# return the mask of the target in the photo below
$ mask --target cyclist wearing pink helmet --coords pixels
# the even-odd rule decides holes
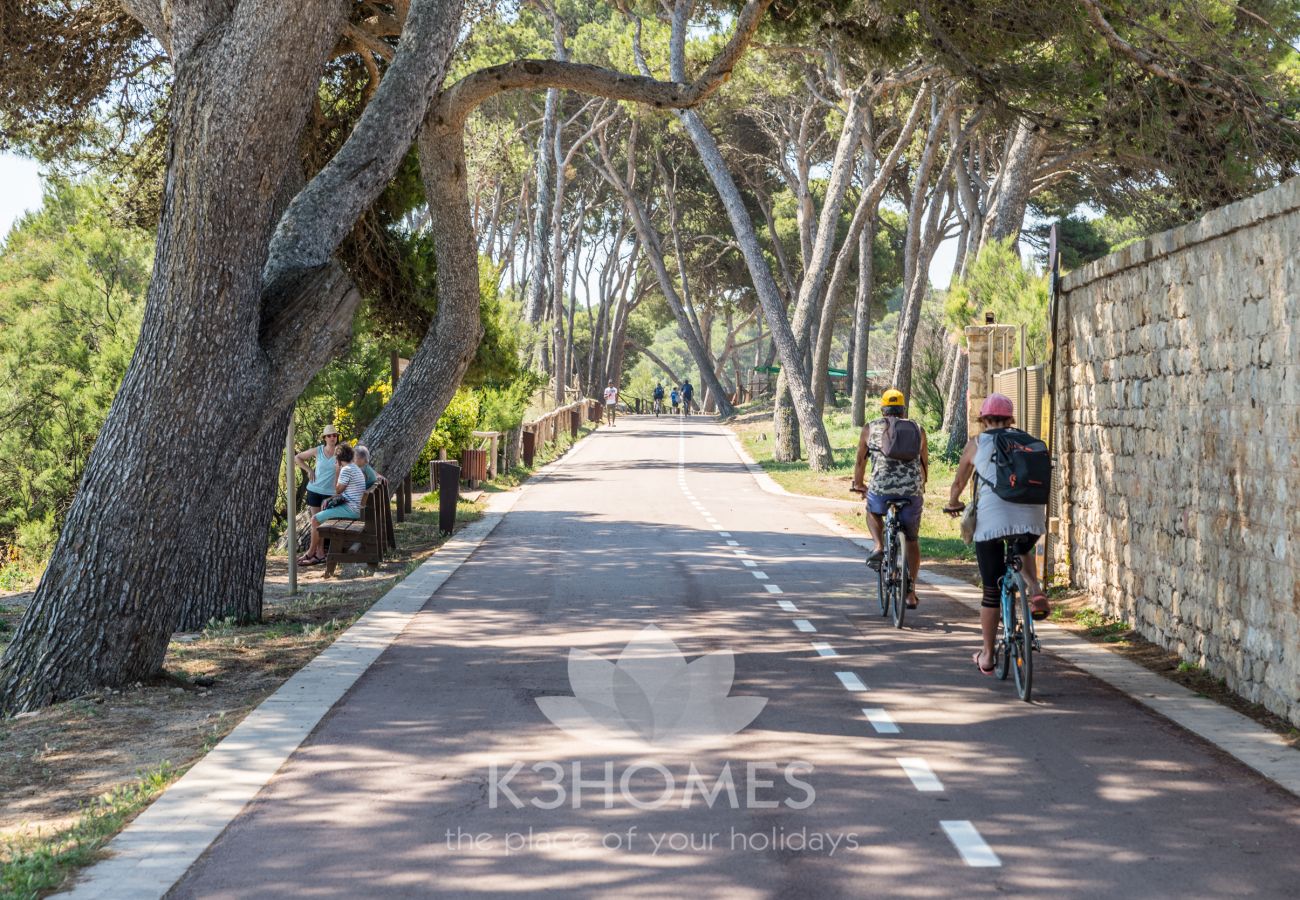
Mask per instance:
[[[983,588],[981,610],[982,649],[974,654],[975,664],[986,674],[992,673],[994,666],[994,646],[1000,607],[1000,579],[1006,568],[1007,543],[1022,559],[1022,571],[1034,619],[1046,618],[1050,608],[1038,578],[1033,548],[1046,529],[1044,506],[1012,503],[1002,499],[991,489],[996,477],[994,458],[995,431],[1011,427],[1014,422],[1014,403],[1004,394],[994,393],[984,399],[978,418],[984,430],[969,440],[963,451],[945,512],[955,516],[965,508],[960,496],[974,474],[978,476],[977,514],[974,543]]]

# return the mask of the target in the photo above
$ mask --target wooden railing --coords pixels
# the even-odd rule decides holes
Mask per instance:
[[[531,422],[521,425],[521,454],[524,464],[531,466],[536,453],[557,440],[566,428],[575,439],[578,434],[583,420],[591,422],[600,422],[601,406],[598,401],[588,398],[584,398],[549,412]]]

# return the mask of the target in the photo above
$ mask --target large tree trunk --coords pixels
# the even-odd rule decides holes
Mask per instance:
[[[554,149],[560,94],[558,89],[549,89],[546,94],[541,134],[538,143],[535,176],[536,182],[533,245],[533,267],[528,276],[528,292],[524,319],[531,325],[538,325],[544,314],[550,259],[546,251],[551,242],[553,199]]]
[[[195,567],[178,598],[181,608],[177,629],[183,631],[197,631],[211,621],[232,618],[242,624],[259,621],[262,615],[267,541],[280,480],[281,468],[277,461],[283,456],[285,434],[292,413],[291,409],[281,415],[241,457],[247,466],[245,474],[229,483],[217,514],[208,527],[191,527],[195,539],[189,558],[203,560],[203,564]]]
[[[1032,191],[1034,174],[1045,145],[1034,125],[1024,119],[1019,119],[1008,138],[1007,146],[993,190],[980,244],[984,246],[994,240],[1018,237],[1022,228],[1028,199]]]
[[[969,355],[963,347],[959,352],[953,374],[953,382],[945,412],[943,427],[948,435],[946,454],[950,459],[960,454],[967,440],[967,405],[969,373]]]
[[[776,345],[792,396],[794,409],[808,453],[811,469],[825,470],[833,467],[833,456],[824,425],[816,414],[807,373],[783,306],[782,299],[757,239],[749,214],[712,135],[697,114],[689,110],[678,114],[697,149],[726,209]]]
[[[151,283],[139,343],[88,462],[83,479],[36,595],[0,665],[0,710],[15,712],[75,696],[102,685],[123,685],[151,676],[159,667],[193,573],[191,529],[202,530],[220,506],[226,483],[196,482],[188,476],[194,460],[211,457],[214,433],[229,447],[247,447],[268,421],[278,421],[286,403],[274,394],[273,362],[261,344],[263,274],[281,184],[297,157],[297,145],[324,59],[342,25],[342,3],[304,3],[236,10],[226,28],[248,28],[253,33],[235,48],[215,39],[190,46],[179,39],[171,46],[178,56],[170,114],[171,147]],[[293,34],[296,53],[285,54],[277,44]],[[262,172],[261,180],[249,184],[250,162]],[[253,536],[265,548],[265,533]]]
[[[710,391],[720,394],[710,358],[695,325],[691,320],[682,297],[669,272],[663,254],[661,237],[650,221],[645,205],[627,180],[618,173],[602,140],[598,145],[602,159],[601,174],[621,195],[637,234],[644,256],[654,273],[661,291],[677,323],[679,332],[701,375],[701,386],[704,396]],[[719,410],[725,417],[735,413],[727,399],[722,396]],[[629,142],[629,152],[634,152],[636,132],[634,126]]]
[[[459,122],[446,122],[440,104],[432,106],[418,140],[421,175],[431,215],[430,227],[436,254],[438,302],[436,318],[394,390],[392,397],[361,439],[371,448],[376,469],[394,481],[409,473],[448,402],[458,388],[482,336],[477,258],[468,200],[463,131]]]
[[[852,400],[851,413],[853,426],[861,429],[866,423],[866,390],[872,293],[874,289],[874,239],[876,221],[873,215],[859,237],[858,258],[858,280],[854,309],[854,329],[852,375]]]

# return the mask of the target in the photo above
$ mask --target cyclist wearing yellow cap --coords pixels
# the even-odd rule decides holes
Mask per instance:
[[[928,443],[924,430],[916,423],[906,418],[906,402],[902,392],[891,387],[881,397],[881,418],[868,423],[861,431],[853,479],[853,490],[866,493],[868,526],[876,548],[866,563],[877,570],[883,557],[883,518],[891,502],[902,501],[898,514],[905,541],[910,584],[915,585],[920,563],[919,532],[925,483],[928,476]],[[908,608],[916,608],[917,597],[913,588],[905,601]],[[870,482],[863,485],[867,460],[872,464]]]

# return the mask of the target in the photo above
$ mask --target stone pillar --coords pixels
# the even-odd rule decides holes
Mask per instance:
[[[993,375],[1009,365],[1011,356],[1008,348],[1013,348],[1017,331],[1015,325],[966,326],[965,331],[968,349],[967,435],[973,437],[982,431],[978,418],[979,410],[984,400],[992,390]]]

